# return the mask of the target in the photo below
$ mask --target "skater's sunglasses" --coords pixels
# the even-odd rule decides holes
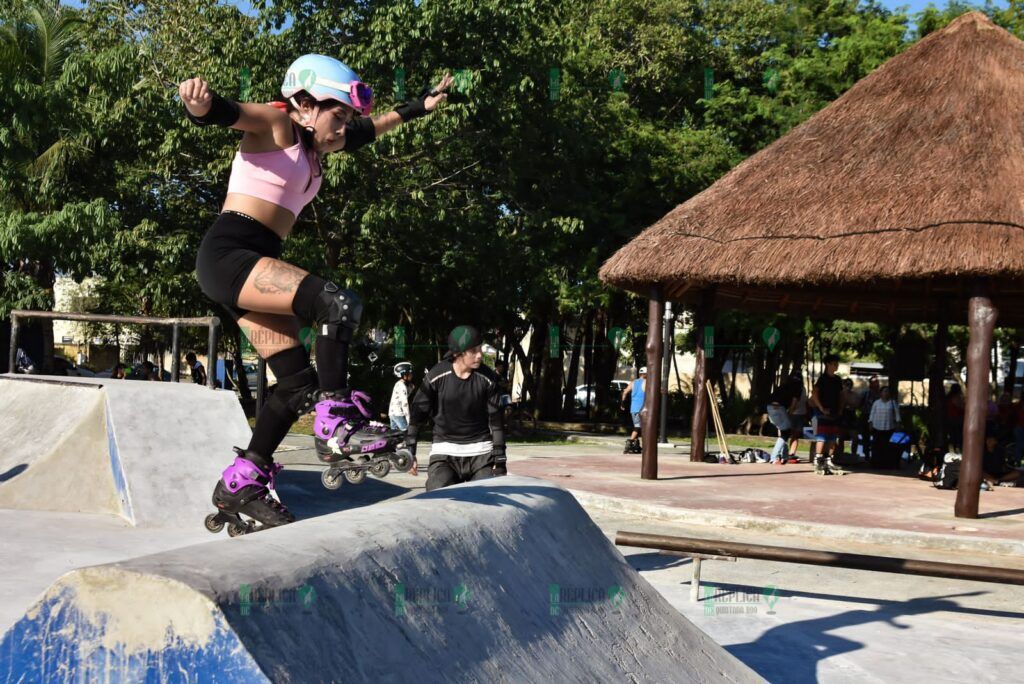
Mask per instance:
[[[323,85],[348,93],[351,105],[364,116],[368,116],[371,113],[373,105],[373,92],[371,87],[364,83],[355,80],[348,83],[342,83],[317,76],[316,84]]]

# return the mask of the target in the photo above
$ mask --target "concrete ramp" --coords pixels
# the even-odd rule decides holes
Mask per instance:
[[[0,642],[0,680],[325,682],[329,681],[672,682],[761,681],[759,677],[684,618],[632,569],[569,493],[539,479],[508,477],[449,488],[399,501],[333,514],[234,539],[223,539],[128,561],[72,571],[56,582]]]
[[[0,508],[114,514],[138,526],[198,525],[212,509],[210,498],[216,479],[233,457],[232,445],[245,447],[252,433],[234,393],[188,384],[99,379],[0,375]]]

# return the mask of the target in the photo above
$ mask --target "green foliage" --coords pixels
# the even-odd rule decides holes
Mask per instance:
[[[908,34],[909,18],[869,0],[421,0],[352,1],[282,0],[254,2],[255,19],[217,0],[93,0],[82,11],[1,0],[0,10],[0,258],[7,267],[0,288],[0,315],[15,307],[50,307],[53,275],[100,275],[97,310],[124,314],[187,315],[222,313],[200,293],[193,271],[199,241],[221,207],[238,131],[193,126],[184,119],[174,86],[188,77],[203,76],[220,93],[237,98],[245,80],[254,102],[274,99],[287,64],[304,52],[339,56],[377,89],[377,114],[392,108],[398,68],[410,97],[437,82],[445,72],[460,73],[460,87],[435,114],[401,127],[358,153],[328,157],[321,194],[302,214],[285,248],[284,259],[365,293],[365,327],[407,326],[407,343],[427,366],[435,352],[419,345],[439,343],[454,324],[471,322],[486,330],[517,334],[556,323],[567,333],[592,320],[599,338],[613,327],[632,328],[640,341],[647,326],[644,302],[603,286],[596,277],[600,265],[627,240],[832,100],[884,61],[964,10],[959,4],[917,15],[917,35]],[[782,328],[784,341],[808,334],[850,354],[875,356],[886,333],[876,326],[808,327],[799,318],[734,316],[722,320],[720,340],[753,345],[767,323]],[[754,359],[765,373],[803,357],[791,349]],[[985,8],[999,23],[1016,31],[1022,24],[1019,1],[1004,10]],[[704,99],[705,68],[714,72],[714,95]],[[558,69],[558,98],[551,98],[551,69]],[[624,76],[619,92],[608,81],[616,69]],[[626,348],[641,357],[642,341]]]

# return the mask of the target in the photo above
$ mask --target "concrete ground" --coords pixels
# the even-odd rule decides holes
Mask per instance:
[[[608,500],[600,503],[647,517],[761,530],[767,533],[823,536],[870,541],[888,541],[895,544],[1024,555],[1024,488],[999,487],[981,493],[979,519],[959,519],[952,516],[956,491],[938,489],[908,473],[858,469],[845,476],[817,476],[808,462],[789,465],[747,464],[729,465],[694,463],[671,447],[660,451],[658,481],[640,480],[640,455],[623,455],[620,447],[594,444],[564,447],[531,446],[530,458],[516,464],[515,473],[556,481],[574,491]]]
[[[690,602],[691,561],[641,549],[620,549],[636,567],[672,604],[728,650],[770,681],[875,681],[905,679],[928,681],[1009,681],[1019,672],[1020,634],[1024,616],[1024,587],[1010,586],[748,560],[704,562],[701,601]],[[934,492],[925,482],[879,475],[856,474],[840,478],[819,478],[801,466],[775,470],[770,466],[703,466],[662,459],[662,482],[639,481],[639,457],[621,455],[613,445],[513,445],[510,450],[510,472],[544,477],[575,491],[593,518],[611,538],[620,529],[886,555],[907,555],[951,562],[1024,567],[1024,560],[984,551],[1019,542],[1024,488],[981,493],[983,511],[1002,514],[966,523],[940,518],[952,505],[952,492]],[[47,586],[67,570],[218,538],[201,529],[170,528],[157,532],[129,527],[111,517],[0,510],[6,553],[0,557],[0,631],[6,630]],[[411,495],[421,492],[426,477],[395,473],[332,492],[321,488],[319,466],[309,437],[289,435],[277,456],[287,467],[280,477],[280,496],[301,519]],[[720,523],[766,517],[770,513],[839,524],[778,527],[789,534],[780,535],[762,527]],[[908,548],[897,535],[929,535],[933,529],[942,539],[964,537],[980,544]],[[851,539],[831,532],[883,520],[890,536]],[[699,505],[726,518],[692,516]],[[898,512],[913,513],[901,528]],[[685,502],[670,516],[661,509]],[[784,498],[773,510],[771,493]]]

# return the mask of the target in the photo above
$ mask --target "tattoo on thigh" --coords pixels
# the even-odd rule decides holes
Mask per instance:
[[[257,273],[254,282],[254,286],[259,293],[270,294],[293,293],[306,274],[302,270],[281,261],[272,261]]]

